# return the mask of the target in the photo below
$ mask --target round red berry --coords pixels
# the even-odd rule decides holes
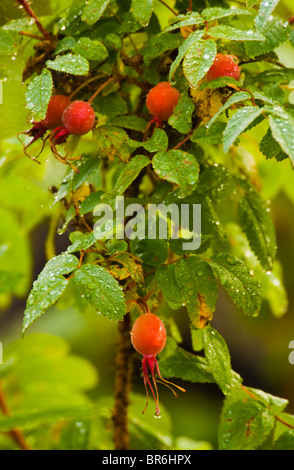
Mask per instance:
[[[231,77],[237,80],[240,78],[241,70],[238,64],[238,60],[235,56],[231,55],[227,55],[218,53],[216,56],[214,61],[206,76],[207,80],[212,80],[217,78],[226,76]]]
[[[42,122],[46,129],[54,129],[63,125],[62,117],[64,112],[66,108],[70,105],[71,101],[69,97],[62,95],[55,95],[51,97],[49,102],[45,119]]]
[[[156,119],[162,122],[167,121],[173,112],[176,105],[177,105],[180,96],[180,92],[171,86],[169,82],[161,82],[151,89],[147,96],[146,103],[148,109],[151,115]]]
[[[63,114],[63,124],[68,133],[72,135],[80,136],[86,134],[93,129],[95,121],[95,113],[92,107],[89,103],[82,101],[76,100],[67,107]]]
[[[156,315],[151,313],[147,313],[139,316],[134,323],[131,334],[131,341],[134,347],[138,353],[144,356],[155,356],[161,352],[165,346],[166,342],[166,332],[165,327],[161,319]]]

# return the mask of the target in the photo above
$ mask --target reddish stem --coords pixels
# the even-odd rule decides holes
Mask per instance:
[[[24,8],[29,17],[33,18],[35,22],[37,27],[45,39],[51,42],[52,40],[51,36],[46,30],[41,23],[37,17],[35,13],[28,3],[27,0],[16,0],[19,4],[20,6]]]
[[[189,11],[192,11],[192,0],[189,0]]]
[[[167,5],[165,1],[161,0],[159,0],[160,2],[161,3],[167,8],[176,16],[178,16],[178,13],[174,10],[168,5]]]
[[[91,104],[96,97],[107,85],[113,81],[117,81],[117,77],[112,77],[109,79],[100,86],[88,101],[89,104]]]
[[[24,436],[23,435],[18,429],[14,429],[9,432],[9,434],[11,437],[18,445],[22,450],[30,450],[30,448],[27,443]],[[0,408],[2,411],[4,415],[8,416],[10,415],[10,411],[5,398],[4,393],[2,389],[0,383]]]

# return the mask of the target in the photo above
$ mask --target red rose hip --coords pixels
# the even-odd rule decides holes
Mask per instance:
[[[143,377],[147,398],[147,402],[143,412],[144,413],[148,405],[148,400],[149,396],[148,391],[149,386],[156,404],[155,417],[160,417],[159,400],[157,385],[157,381],[168,386],[173,392],[175,396],[176,394],[171,386],[173,385],[184,392],[184,389],[167,381],[161,376],[157,360],[155,356],[161,352],[165,346],[166,342],[166,332],[165,327],[161,319],[154,314],[149,312],[139,316],[134,323],[131,333],[131,342],[136,351],[143,356],[142,361],[142,367]],[[149,374],[152,376],[150,381]]]
[[[63,114],[63,125],[67,132],[72,135],[81,136],[88,133],[93,129],[95,121],[95,113],[92,107],[89,103],[82,101],[76,100],[67,107]]]
[[[166,341],[166,331],[163,323],[161,319],[157,316],[151,313],[147,313],[149,314],[144,314],[138,317],[133,326],[131,337],[132,344],[138,353],[144,356],[153,355],[155,356],[161,352],[165,345]]]
[[[241,70],[238,64],[238,60],[235,56],[231,55],[227,55],[218,53],[216,56],[214,61],[211,67],[207,73],[206,78],[209,81],[221,77],[227,77],[225,76],[231,77],[237,80],[239,80],[241,74]]]
[[[161,122],[167,121],[173,112],[176,105],[177,105],[180,96],[180,92],[171,86],[169,82],[159,82],[155,87],[151,89],[147,96],[146,103],[148,110],[153,117]]]
[[[43,122],[44,126],[48,129],[54,129],[58,127],[63,125],[62,117],[64,112],[66,108],[70,105],[71,101],[69,97],[62,95],[56,95],[52,96],[48,105],[46,116]]]

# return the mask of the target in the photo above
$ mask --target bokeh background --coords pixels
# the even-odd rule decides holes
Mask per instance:
[[[21,269],[25,276],[13,296],[0,295],[0,339],[4,347],[4,363],[6,347],[16,340],[20,340],[26,294],[46,262],[46,252],[52,240],[52,228],[50,224],[52,210],[58,219],[58,208],[52,206],[52,195],[47,188],[59,183],[66,171],[45,151],[42,156],[42,165],[38,165],[23,156],[21,147],[16,138],[17,133],[28,128],[25,95],[27,84],[22,84],[22,73],[30,48],[22,48],[16,57],[0,57],[0,75],[4,66],[8,71],[8,76],[2,81],[3,93],[3,102],[0,106],[0,246],[8,241],[9,247],[0,260],[0,268]],[[230,349],[233,369],[243,377],[245,384],[289,400],[287,411],[294,414],[294,366],[289,363],[289,342],[294,339],[294,181],[293,171],[288,161],[278,163],[264,158],[258,151],[258,130],[241,139],[244,151],[248,153],[248,160],[261,185],[261,189],[266,200],[271,200],[272,213],[276,226],[278,250],[277,256],[283,275],[288,304],[284,315],[274,315],[269,305],[264,302],[260,316],[254,319],[244,316],[236,309],[224,291],[220,290],[217,307],[212,325],[223,335]],[[98,397],[103,397],[113,393],[117,332],[116,324],[98,315],[91,309],[86,309],[82,312],[71,306],[63,304],[53,308],[33,325],[27,334],[38,332],[55,335],[67,339],[73,353],[89,359],[99,373],[99,384],[91,393]],[[200,385],[184,384],[188,392],[176,400],[169,391],[161,388],[161,400],[171,420],[174,435],[209,442],[214,449],[217,445],[217,425],[224,397],[215,385]],[[160,309],[165,316],[173,316],[183,338],[183,346],[189,350],[191,346],[185,311],[173,312],[164,304]],[[11,0],[2,0],[0,6],[0,25],[11,19],[22,18],[23,14]],[[277,51],[281,62],[294,69],[293,51],[286,42]],[[33,6],[38,15],[47,17],[55,6],[55,0],[46,2],[35,0]],[[294,14],[292,0],[281,0],[276,12],[286,19]],[[143,385],[139,376],[139,357],[135,356],[133,384],[133,391],[144,394]],[[54,236],[57,253],[63,251],[68,246],[68,233]],[[64,1],[64,8],[70,2]],[[281,295],[281,303],[285,300]]]

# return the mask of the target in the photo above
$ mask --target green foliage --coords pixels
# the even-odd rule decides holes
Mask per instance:
[[[51,74],[47,69],[44,69],[42,73],[31,82],[28,88],[28,91],[26,95],[27,103],[27,108],[33,110],[34,120],[41,120],[45,118],[48,105],[52,94],[53,82]]]
[[[86,264],[84,266],[76,271],[74,278],[76,284],[81,293],[90,303],[96,310],[96,311],[112,320],[122,320],[126,310],[123,294],[117,281],[102,267]]]
[[[6,348],[4,366],[0,368],[1,393],[10,396],[11,413],[0,417],[0,431],[22,430],[36,448],[81,449],[113,448],[112,437],[108,432],[113,422],[113,401],[108,389],[105,397],[96,399],[97,371],[87,360],[70,353],[67,342],[55,337],[30,334],[30,328],[37,319],[67,306],[123,328],[124,322],[151,309],[164,319],[168,335],[166,346],[158,358],[162,377],[179,379],[188,383],[216,385],[224,400],[218,430],[218,448],[224,450],[256,450],[265,445],[278,450],[294,448],[293,417],[285,412],[288,401],[243,385],[243,378],[234,372],[225,330],[222,336],[217,328],[219,292],[224,289],[232,306],[247,317],[242,320],[253,322],[267,304],[275,320],[286,313],[288,302],[282,267],[277,258],[277,235],[270,205],[272,180],[293,202],[294,122],[293,106],[289,99],[294,70],[283,65],[276,49],[284,44],[293,49],[293,25],[275,14],[278,0],[247,1],[242,9],[221,1],[216,6],[192,5],[198,11],[188,11],[188,1],[162,2],[155,0],[94,0],[59,4],[52,0],[49,6],[55,14],[43,19],[50,33],[40,42],[41,29],[31,20],[13,20],[0,29],[1,77],[11,80],[11,61],[18,52],[18,93],[8,92],[5,115],[0,114],[3,128],[12,130],[8,138],[0,141],[0,220],[0,307],[6,307],[14,296],[26,300],[21,340]],[[40,152],[38,165],[23,156],[16,136],[24,130],[28,111],[35,121],[44,119],[51,96],[57,92],[92,103],[97,119],[92,132],[82,137],[71,136],[61,143],[49,133],[26,149],[32,156]],[[167,420],[155,425],[152,416],[141,416],[143,397],[132,394],[128,423],[131,447],[135,448],[174,449],[211,447],[185,436],[174,438],[167,409],[163,408]],[[163,123],[149,115],[145,95],[159,81],[168,81],[180,92],[180,98],[167,122]],[[217,53],[235,55],[242,70],[240,81],[223,76],[209,82],[206,77]],[[41,268],[33,281],[33,246],[27,239],[44,221],[49,222]],[[148,209],[160,205],[178,210],[179,237],[175,238],[168,214],[148,213]],[[167,236],[163,240],[156,229],[151,237],[146,226],[140,232],[139,221],[155,225],[160,218],[167,224]],[[96,231],[97,207],[105,211],[104,238]],[[185,249],[182,242],[188,239],[187,231],[202,243],[196,249]],[[192,352],[188,350],[176,324],[178,317],[191,341]],[[201,206],[201,227],[193,227],[194,206]],[[134,220],[130,212],[121,214],[116,202],[118,197],[124,198],[124,208],[133,210]],[[13,121],[15,110],[22,110],[23,128]],[[123,348],[123,355],[132,355],[129,349],[112,338],[110,344]],[[182,221],[184,208],[189,208],[188,227]],[[106,203],[119,219],[114,221],[107,214]],[[98,368],[104,365],[104,357],[96,356]],[[22,134],[24,147],[30,137]],[[135,229],[129,238],[125,228]],[[61,235],[62,249],[56,241]]]

